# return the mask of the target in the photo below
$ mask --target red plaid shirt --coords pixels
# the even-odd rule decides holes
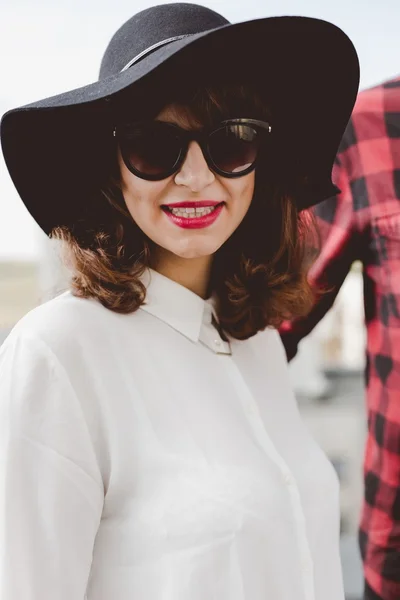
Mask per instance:
[[[295,354],[298,342],[314,327],[332,305],[353,261],[360,260],[364,267],[364,299],[367,333],[367,360],[366,375],[368,418],[368,437],[366,446],[364,467],[365,479],[365,495],[359,534],[359,539],[365,574],[365,600],[400,600],[400,77],[360,93],[352,117],[342,141],[334,169],[334,181],[341,190],[341,194],[318,205],[315,209],[322,239],[322,251],[310,274],[311,281],[328,285],[332,292],[321,298],[308,317],[283,326],[281,333],[289,359]]]

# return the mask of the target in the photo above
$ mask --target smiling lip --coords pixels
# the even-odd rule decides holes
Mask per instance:
[[[224,207],[225,202],[203,201],[199,201],[197,202],[185,202],[175,203],[168,205],[164,205],[165,207],[163,211],[167,218],[176,225],[182,228],[189,229],[206,228],[215,222],[221,213]],[[211,213],[191,218],[174,215],[171,211],[166,208],[174,207],[175,208],[184,208],[207,207],[215,207]]]
[[[166,205],[162,205],[171,208],[187,208],[194,207],[192,208],[201,207],[210,207],[218,205],[216,204],[221,204],[221,202],[219,202],[211,200],[204,200],[200,201],[186,201],[173,203]]]

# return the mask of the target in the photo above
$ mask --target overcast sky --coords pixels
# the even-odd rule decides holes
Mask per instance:
[[[33,0],[0,0],[0,114],[14,107],[88,83],[96,79],[101,56],[112,34],[123,22],[135,13],[156,3],[143,0]],[[349,35],[358,50],[361,66],[361,88],[367,87],[400,73],[400,0],[197,0],[201,3],[221,13],[233,22],[274,15],[300,15],[317,17],[332,21]],[[28,214],[13,187],[2,158],[0,158],[0,258],[35,258],[42,252],[44,235]]]

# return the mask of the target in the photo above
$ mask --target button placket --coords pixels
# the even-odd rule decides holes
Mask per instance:
[[[285,472],[283,475],[283,477],[284,481],[287,486],[292,487],[296,486],[296,483],[293,477],[290,472]]]
[[[301,568],[304,574],[311,574],[313,570],[313,565],[311,560],[308,556],[304,556],[301,560]]]
[[[281,473],[290,497],[297,534],[297,543],[299,554],[300,567],[302,572],[305,600],[315,600],[313,569],[311,553],[308,542],[305,517],[303,509],[299,490],[295,479],[286,463],[277,450],[269,436],[262,421],[262,419],[253,397],[235,362],[232,360],[227,361],[226,365],[235,383],[235,388],[239,390],[239,395],[244,411],[248,416],[260,445],[271,459],[278,467]]]

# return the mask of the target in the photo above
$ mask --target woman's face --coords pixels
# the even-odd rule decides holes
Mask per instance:
[[[182,258],[189,259],[210,256],[221,247],[237,228],[247,213],[252,200],[255,182],[254,171],[242,177],[230,179],[216,174],[209,169],[199,145],[192,140],[185,160],[177,173],[161,181],[150,181],[139,178],[128,170],[119,152],[122,190],[126,205],[133,219],[140,228],[157,246],[161,254],[170,253]],[[170,105],[163,109],[156,119],[172,123],[186,129],[191,129],[190,113],[178,106]],[[184,214],[192,214],[197,203],[211,204],[224,203],[212,213],[205,215],[210,209],[199,210],[199,204],[196,213],[202,217],[193,219],[179,215],[175,217],[164,206],[170,206],[182,202],[190,211]]]

